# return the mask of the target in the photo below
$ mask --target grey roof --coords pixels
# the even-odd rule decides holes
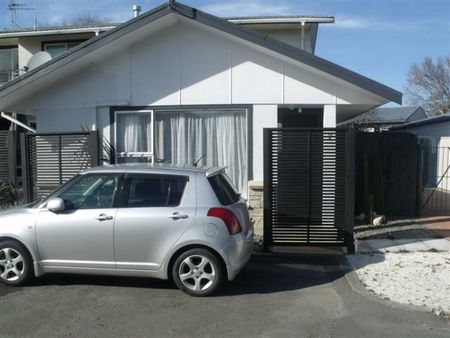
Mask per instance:
[[[419,106],[407,106],[403,107],[393,107],[377,108],[364,113],[359,115],[352,119],[346,121],[341,124],[361,123],[368,124],[387,124],[404,123],[418,110],[422,108]]]
[[[19,83],[24,85],[35,80],[49,71],[60,67],[110,41],[114,40],[116,36],[120,36],[129,32],[140,26],[147,24],[171,13],[196,21],[260,46],[324,72],[396,103],[402,103],[402,93],[366,77],[314,55],[282,42],[271,38],[263,34],[253,31],[185,5],[177,2],[172,4],[165,3],[145,13],[83,43],[50,61],[32,70],[0,87],[0,97],[15,90]]]
[[[427,125],[445,122],[449,122],[450,120],[450,113],[446,113],[441,115],[424,119],[404,124],[400,126],[396,126],[391,128],[391,130],[396,130],[405,129],[413,127],[417,127]]]

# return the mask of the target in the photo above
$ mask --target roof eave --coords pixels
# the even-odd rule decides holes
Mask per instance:
[[[173,13],[201,23],[272,51],[317,69],[368,91],[387,100],[400,104],[402,101],[402,93],[361,75],[321,58],[279,41],[270,38],[263,34],[249,30],[243,27],[190,7],[176,2],[172,4],[168,3],[163,4],[135,18],[96,37],[90,39],[58,57],[32,70],[0,87],[0,98],[15,90],[14,86],[21,84],[22,86],[34,80],[32,77],[37,78],[56,68],[55,64],[60,67],[78,57],[96,48],[95,44],[100,40],[108,43],[112,35],[119,31],[125,34],[132,30],[154,21],[168,14]]]

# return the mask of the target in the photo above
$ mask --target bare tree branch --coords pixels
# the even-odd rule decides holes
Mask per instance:
[[[431,116],[438,115],[450,112],[450,57],[442,57],[437,59],[436,64],[431,57],[427,57],[419,64],[413,64],[408,73],[407,84],[405,87],[405,91],[408,103],[414,105],[420,105]]]

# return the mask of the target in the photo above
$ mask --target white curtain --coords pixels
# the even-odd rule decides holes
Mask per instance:
[[[116,142],[117,152],[150,152],[152,145],[152,132],[151,115],[147,113],[121,113],[117,115],[117,129]]]
[[[181,165],[193,165],[197,160],[199,166],[205,165],[210,166],[223,166],[227,167],[226,171],[240,192],[245,194],[245,189],[247,182],[247,132],[246,115],[244,111],[183,111],[179,112],[157,112],[155,118],[156,127],[155,148],[156,161]]]

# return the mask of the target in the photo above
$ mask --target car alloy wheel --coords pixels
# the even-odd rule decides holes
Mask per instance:
[[[190,295],[195,296],[207,296],[213,294],[221,285],[223,278],[223,268],[218,258],[213,253],[206,249],[192,249],[180,255],[175,262],[172,272],[174,281],[178,288]]]
[[[189,289],[195,291],[204,291],[211,287],[214,283],[216,279],[216,272],[213,263],[206,257],[199,255],[191,255],[184,259],[180,265],[179,272],[179,277],[184,286]]]
[[[24,259],[19,252],[12,248],[4,248],[0,250],[0,278],[5,281],[10,282],[15,282],[22,278],[25,272],[25,268],[26,268]]]
[[[6,285],[15,286],[21,285],[27,282],[32,273],[31,264],[31,260],[26,249],[21,244],[14,241],[6,241],[4,242],[0,242],[0,282]]]

